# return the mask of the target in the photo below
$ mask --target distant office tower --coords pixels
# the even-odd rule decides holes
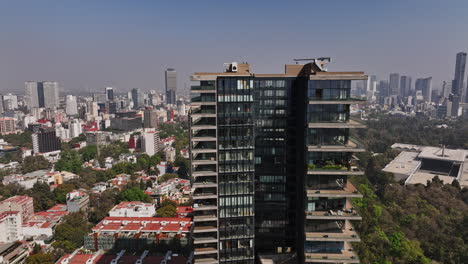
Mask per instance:
[[[70,138],[74,138],[79,136],[82,132],[82,127],[80,121],[76,119],[74,119],[70,121],[68,125],[69,127],[70,134]]]
[[[400,91],[399,85],[400,83],[400,78],[398,73],[391,73],[389,79],[389,88],[390,94],[388,95],[399,95]]]
[[[380,98],[381,97],[388,97],[390,95],[389,86],[389,82],[385,80],[381,80],[380,82],[379,80],[379,85],[378,90]]]
[[[16,131],[15,120],[14,118],[8,117],[0,117],[0,135],[4,135],[12,133]]]
[[[108,102],[107,101],[105,105],[106,107],[106,112],[109,114],[115,114],[117,111],[117,102],[109,101]]]
[[[144,128],[157,128],[158,126],[158,116],[156,110],[151,108],[148,108],[144,110]]]
[[[26,101],[29,109],[36,107],[43,108],[51,108],[58,107],[59,99],[59,86],[57,82],[25,82],[25,91]]]
[[[193,73],[193,79],[190,121],[190,152],[194,207],[193,222],[195,263],[240,263],[244,264],[259,263],[360,263],[350,244],[360,240],[350,221],[362,219],[352,207],[352,197],[362,197],[348,179],[348,175],[363,175],[363,172],[350,169],[355,165],[354,152],[364,151],[360,144],[350,139],[351,129],[366,127],[350,118],[350,105],[366,101],[351,98],[351,89],[353,80],[361,82],[369,78],[362,72],[327,72],[325,65],[330,59],[322,58],[303,65],[298,64],[286,65],[284,74],[253,74],[248,64],[231,63],[226,65],[226,72],[214,73]]]
[[[463,83],[464,83],[465,70],[467,55],[467,53],[463,52],[461,52],[456,55],[456,59],[455,72],[454,79],[452,82],[452,93],[457,96],[461,97],[464,93],[464,87]]]
[[[448,83],[445,81],[443,81],[442,90],[442,95],[444,98],[448,98],[452,90],[452,85]]]
[[[106,87],[105,90],[106,98],[109,102],[110,101],[114,100],[114,92],[112,87]]]
[[[97,102],[91,101],[87,101],[87,105],[86,106],[87,112],[91,117],[96,118],[98,115],[98,106]]]
[[[140,90],[139,88],[133,88],[131,91],[131,98],[133,102],[133,109],[138,109],[144,105],[143,99],[143,95]]]
[[[61,148],[61,140],[56,136],[56,132],[54,128],[50,127],[42,127],[38,129],[38,132],[32,134],[33,150],[34,153],[45,153],[60,150]]]
[[[178,114],[184,116],[182,115],[186,115],[186,106],[184,102],[182,101],[177,101],[177,108]]]
[[[89,131],[85,133],[86,137],[86,141],[88,146],[91,145],[105,145],[107,141],[107,137],[105,133],[102,131]]]
[[[160,151],[160,140],[159,131],[155,130],[151,131],[147,131],[143,132],[142,137],[142,147],[144,152],[150,156],[154,155]]]
[[[421,93],[423,97],[426,102],[431,102],[432,98],[432,77],[427,77],[429,78],[420,78],[416,80],[415,86],[415,90],[417,91],[421,91]]]
[[[18,99],[16,95],[9,93],[8,93],[3,96],[3,106],[5,111],[9,111],[14,110],[18,108]]]
[[[0,95],[0,114],[3,114],[5,110],[4,107],[3,99],[3,95],[1,93]]]
[[[69,115],[77,115],[78,113],[77,99],[76,96],[71,95],[67,95],[66,98],[66,114]]]
[[[400,83],[400,96],[405,97],[410,95],[412,87],[411,89],[412,80],[410,76],[401,76]]]
[[[166,100],[166,104],[176,104],[176,100],[177,80],[177,72],[173,69],[170,68],[165,71]]]
[[[44,107],[47,108],[55,108],[59,106],[59,86],[57,82],[43,82],[44,100]]]

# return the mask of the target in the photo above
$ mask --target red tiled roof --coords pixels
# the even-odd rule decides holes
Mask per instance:
[[[99,230],[111,232],[119,230],[124,231],[136,231],[142,228],[142,231],[151,232],[176,232],[180,231],[185,232],[189,232],[191,227],[192,223],[190,218],[172,218],[150,217],[106,217],[91,230],[95,231],[99,231]],[[181,225],[184,221],[185,225]],[[162,223],[165,222],[165,225]]]

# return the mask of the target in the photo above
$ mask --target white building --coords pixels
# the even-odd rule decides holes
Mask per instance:
[[[18,241],[23,239],[22,222],[21,212],[17,211],[7,211],[0,214],[0,243],[5,243]]]
[[[137,201],[133,201],[129,202],[122,202],[119,204],[113,207],[109,212],[109,216],[112,217],[152,217],[156,214],[156,210],[154,204],[150,203],[145,203]]]
[[[82,132],[82,127],[80,121],[76,119],[72,120],[71,120],[68,125],[69,125],[70,137],[70,138],[74,138],[79,136]]]
[[[142,148],[144,152],[151,156],[159,152],[160,148],[160,142],[159,131],[152,130],[154,131],[146,131],[142,133]]]
[[[69,115],[77,115],[78,113],[77,99],[76,96],[71,95],[67,95],[66,98],[66,114]]]
[[[17,96],[10,93],[5,94],[7,95],[3,95],[3,104],[5,111],[7,111],[14,110],[18,108],[18,101]]]

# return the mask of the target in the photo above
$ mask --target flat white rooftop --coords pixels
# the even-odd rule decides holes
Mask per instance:
[[[406,179],[405,184],[425,184],[436,176],[438,176],[444,183],[449,184],[453,182],[456,178],[458,180],[461,186],[468,186],[468,150],[460,149],[445,149],[437,147],[413,145],[396,143],[392,145],[392,148],[402,151],[402,152],[382,170],[386,172],[394,173],[396,180]],[[445,174],[441,174],[435,171],[420,170],[421,160],[436,160],[450,162],[456,164],[460,164],[460,171],[457,177],[449,176]]]
[[[444,149],[436,147],[423,147],[423,148],[420,154],[419,153],[419,158],[428,159],[440,160],[445,161],[450,161],[462,163],[465,161],[467,155],[467,151],[466,150],[456,149]]]
[[[426,185],[428,181],[432,181],[433,178],[437,176],[445,184],[451,184],[456,178],[451,176],[441,175],[425,171],[418,171],[412,175],[406,180],[405,184],[421,184]]]
[[[413,152],[403,151],[383,169],[383,171],[396,174],[403,174],[408,176],[416,170],[420,165],[420,161],[417,161],[416,159],[419,153],[415,152]],[[398,179],[396,180],[400,180],[402,179]]]

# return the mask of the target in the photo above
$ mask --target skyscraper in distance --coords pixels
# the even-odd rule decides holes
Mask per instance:
[[[133,109],[138,109],[143,106],[143,95],[140,90],[139,88],[133,88],[131,91],[131,98],[133,102]]]
[[[302,263],[307,262],[360,263],[350,244],[360,240],[349,221],[362,219],[352,208],[351,198],[362,197],[348,180],[348,175],[364,175],[361,171],[350,170],[354,163],[353,153],[364,151],[360,144],[350,138],[350,129],[366,127],[350,118],[350,105],[366,101],[351,98],[352,81],[365,81],[369,77],[362,72],[327,72],[326,65],[330,58],[319,58],[305,64],[286,65],[284,74],[252,74],[249,64],[229,63],[225,72],[193,74],[191,90],[193,94],[190,111],[190,139],[191,179],[193,184],[194,218],[193,238],[195,263],[255,263],[256,259],[271,263]]]
[[[400,91],[399,85],[400,83],[400,78],[398,73],[391,73],[389,79],[389,89],[390,95],[399,95]]]
[[[111,101],[114,100],[114,91],[112,87],[106,87],[105,89],[106,99],[107,101]]]
[[[34,108],[51,108],[58,107],[59,99],[59,84],[56,82],[25,82],[25,90],[26,102],[29,109]]]
[[[452,82],[452,93],[457,96],[461,97],[464,93],[464,86],[465,70],[467,55],[467,53],[463,52],[459,52],[461,53],[457,53],[456,58],[455,71],[454,78]]]
[[[412,78],[409,76],[401,76],[400,81],[400,96],[405,97],[410,95],[412,89],[411,84],[412,86]]]
[[[177,80],[177,73],[174,69],[170,68],[168,68],[165,72],[165,78],[166,98],[166,103],[169,104],[176,104],[176,100]]]
[[[429,78],[418,78],[415,83],[415,90],[417,91],[421,91],[423,97],[426,102],[431,102],[432,100],[432,77],[427,77]]]
[[[78,113],[78,109],[77,100],[76,96],[71,95],[67,95],[66,98],[66,114],[69,115],[77,115]]]

